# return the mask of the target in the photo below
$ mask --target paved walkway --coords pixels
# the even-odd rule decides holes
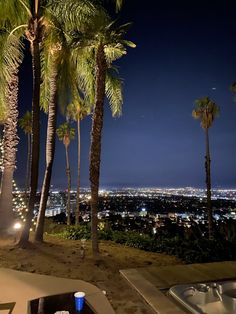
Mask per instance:
[[[41,275],[18,271],[4,268],[0,268],[0,303],[7,303],[16,302],[12,314],[27,314],[28,306],[27,308],[28,301],[34,299],[45,296],[59,294],[76,291],[84,291],[86,295],[86,299],[91,308],[98,314],[116,314],[103,292],[95,286],[85,281],[61,278],[51,276]],[[7,311],[1,311],[1,314],[10,313]]]
[[[152,266],[143,268],[122,270],[120,272],[121,274],[130,284],[146,301],[157,314],[181,314],[186,312],[175,305],[172,300],[165,296],[159,289],[168,289],[174,285],[200,282],[215,281],[231,279],[236,279],[236,261],[231,262],[223,262],[199,264],[181,265],[161,267],[154,267]]]

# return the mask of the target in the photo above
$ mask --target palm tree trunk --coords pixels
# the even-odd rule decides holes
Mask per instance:
[[[31,161],[30,189],[30,191],[28,206],[28,210],[25,223],[19,242],[19,246],[24,247],[27,243],[29,239],[29,234],[31,226],[32,221],[38,183],[39,154],[40,140],[40,79],[41,75],[40,58],[40,53],[39,40],[37,36],[31,43],[32,64],[33,76],[33,88],[32,111],[32,135],[31,152],[32,156]]]
[[[208,233],[209,239],[213,239],[213,218],[212,214],[211,195],[211,169],[210,165],[211,161],[210,157],[209,138],[209,136],[208,129],[205,130],[206,140],[206,153],[205,162],[206,178],[207,196],[207,202],[208,220]]]
[[[77,185],[77,191],[76,206],[75,221],[75,225],[79,225],[80,206],[80,147],[81,143],[80,138],[80,119],[78,119],[77,122],[78,141],[78,168]]]
[[[92,250],[95,257],[99,253],[98,236],[97,226],[98,222],[97,214],[98,210],[98,197],[99,185],[100,169],[101,147],[101,140],[103,124],[103,118],[105,91],[106,64],[104,48],[102,44],[100,44],[97,51],[96,58],[96,91],[95,106],[93,116],[92,128],[91,135],[90,158],[90,176],[91,198],[91,222],[92,244]]]
[[[55,151],[56,127],[57,107],[56,102],[57,86],[56,88],[57,71],[53,71],[53,74],[50,80],[50,96],[48,114],[47,136],[46,147],[46,166],[41,194],[40,204],[39,209],[39,213],[37,219],[36,229],[35,234],[35,241],[43,242],[44,222],[45,218],[45,214],[47,203],[50,187],[51,177]]]
[[[8,167],[6,167],[3,171],[1,183],[1,187],[0,208],[0,233],[1,235],[8,234],[9,228],[13,226],[13,222],[14,218],[13,211],[12,192],[13,188],[12,182],[13,178],[14,168]]]
[[[10,227],[12,227],[14,217],[13,212],[12,193],[13,185],[12,183],[16,160],[16,149],[18,142],[17,129],[18,111],[17,107],[18,99],[18,71],[14,72],[16,73],[12,73],[12,78],[8,85],[7,97],[8,109],[8,115],[4,127],[3,145],[4,149],[3,160],[3,171],[1,181],[0,211],[0,233],[5,235]]]
[[[66,213],[67,211],[67,225],[69,225],[71,224],[70,213],[71,213],[70,208],[70,198],[71,182],[71,177],[70,168],[68,152],[68,145],[65,145],[66,157],[66,172],[68,181],[67,198]]]
[[[27,193],[29,188],[30,180],[30,169],[31,153],[31,135],[32,134],[28,133],[27,138],[27,163],[26,174],[25,191],[25,198],[27,201]]]

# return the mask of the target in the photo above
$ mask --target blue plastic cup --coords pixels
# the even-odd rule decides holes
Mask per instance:
[[[76,311],[80,312],[81,311],[82,311],[84,304],[85,297],[85,293],[83,292],[76,292],[74,295],[75,299],[75,303]]]

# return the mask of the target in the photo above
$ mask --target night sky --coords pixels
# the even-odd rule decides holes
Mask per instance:
[[[120,67],[120,73],[124,80],[124,101],[122,118],[112,119],[108,104],[106,103],[102,148],[101,187],[147,187],[151,186],[162,187],[180,187],[185,186],[204,187],[205,176],[204,171],[205,140],[203,131],[198,120],[194,120],[191,115],[195,99],[205,96],[212,98],[220,107],[220,116],[215,121],[210,131],[210,142],[212,158],[212,187],[236,187],[236,122],[236,104],[233,100],[233,95],[229,88],[236,79],[236,5],[231,1],[218,2],[212,1],[162,1],[150,0],[142,1],[126,0],[120,15],[121,22],[133,21],[133,25],[127,38],[137,43],[137,49],[128,49],[128,54],[117,63]],[[91,116],[82,121],[81,183],[84,188],[89,185],[88,159],[90,136]],[[20,116],[31,106],[31,72],[30,63],[25,61],[21,70],[20,95]],[[57,140],[52,185],[59,188],[66,188],[65,159],[64,145]],[[26,154],[26,138],[20,130],[19,135],[21,140],[18,148],[16,179],[19,185],[23,185],[24,181]],[[40,176],[39,185],[41,185],[44,171],[46,127],[46,116],[42,115],[42,130]],[[72,172],[72,181],[74,188],[76,183],[77,147],[75,139],[70,146],[70,156]],[[65,118],[59,116],[58,125]]]

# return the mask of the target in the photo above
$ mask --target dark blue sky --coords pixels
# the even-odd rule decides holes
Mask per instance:
[[[124,79],[124,101],[122,117],[117,119],[111,117],[109,106],[106,104],[102,149],[101,186],[156,186],[161,187],[196,186],[204,186],[204,151],[205,147],[204,134],[199,122],[191,117],[194,100],[207,95],[219,105],[221,112],[210,131],[210,141],[212,157],[212,183],[214,187],[236,187],[236,123],[236,104],[229,89],[230,84],[236,80],[236,5],[231,1],[218,2],[212,1],[165,1],[135,1],[127,0],[119,17],[124,21],[130,21],[134,23],[127,37],[137,44],[137,49],[129,49],[127,56],[118,62],[121,75]],[[88,186],[88,159],[91,118],[86,118],[82,123],[82,163],[81,176],[82,186]],[[52,183],[57,187],[66,187],[65,163],[65,155],[62,143],[57,142],[56,153]],[[25,108],[30,106],[30,86],[29,82],[30,72],[30,64],[25,64],[22,72],[20,106],[22,115]],[[16,180],[20,183],[24,175],[26,156],[26,142],[23,135],[20,131],[21,142],[19,146]],[[72,183],[76,185],[76,141],[72,141],[70,148],[70,156],[72,172]],[[44,170],[44,155],[46,118],[42,124],[40,184]],[[59,122],[64,118],[60,117]]]

